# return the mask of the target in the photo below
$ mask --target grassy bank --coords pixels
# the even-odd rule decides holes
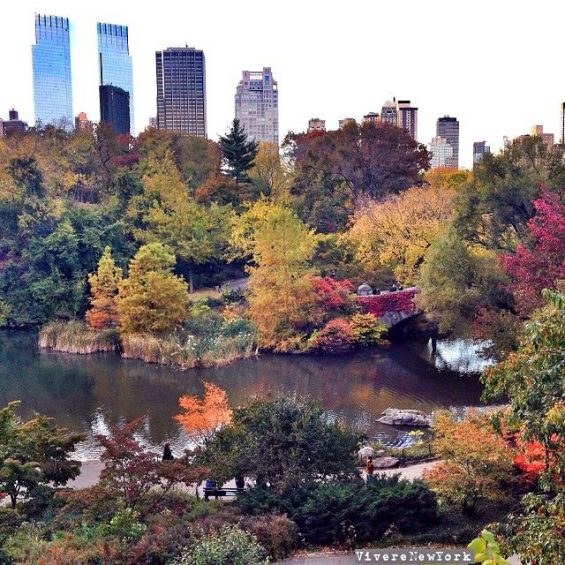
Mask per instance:
[[[226,365],[237,360],[255,355],[254,339],[252,335],[240,334],[232,337],[218,336],[213,339],[202,339],[191,335],[185,336],[175,335],[160,337],[144,334],[122,336],[121,340],[122,356],[126,358],[137,359],[152,363],[175,366],[185,369],[197,367],[209,367]]]
[[[89,354],[99,352],[104,352],[117,351],[119,345],[117,332],[113,329],[102,330],[98,331],[89,329],[85,322],[76,320],[67,322],[57,321],[48,323],[39,331],[38,344],[40,348],[68,353],[81,354]]]

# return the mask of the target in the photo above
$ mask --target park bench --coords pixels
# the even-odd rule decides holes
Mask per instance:
[[[214,488],[203,488],[204,494],[204,498],[207,502],[210,496],[214,496],[216,498],[226,496],[236,496],[245,490],[244,488],[225,487],[219,488],[214,487]]]

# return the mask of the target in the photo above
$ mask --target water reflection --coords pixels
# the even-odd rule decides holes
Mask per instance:
[[[459,406],[479,403],[481,388],[477,376],[444,368],[440,369],[432,362],[425,343],[374,350],[346,356],[284,356],[266,355],[220,368],[181,371],[124,359],[111,354],[83,356],[38,352],[32,333],[0,333],[0,404],[16,398],[22,400],[21,412],[25,417],[36,411],[54,416],[61,425],[88,433],[90,438],[81,446],[79,456],[85,459],[97,457],[94,434],[107,432],[109,424],[145,415],[144,425],[140,431],[140,440],[160,452],[164,442],[170,442],[174,451],[180,452],[187,444],[187,438],[172,417],[178,413],[178,397],[182,394],[202,394],[202,380],[210,381],[226,389],[232,406],[243,405],[252,396],[274,396],[287,391],[318,398],[334,417],[369,434],[390,433],[390,428],[375,422],[386,407],[413,408],[428,411],[444,406]],[[441,342],[437,345],[443,359],[455,360],[457,350],[465,357],[457,367],[477,367],[468,345],[445,344]]]

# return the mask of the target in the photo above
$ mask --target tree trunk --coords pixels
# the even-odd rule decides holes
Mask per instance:
[[[193,276],[193,269],[191,265],[189,268],[189,292],[191,295],[194,291]]]

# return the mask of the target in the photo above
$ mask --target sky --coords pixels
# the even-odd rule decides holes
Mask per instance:
[[[503,145],[503,136],[516,137],[538,124],[560,137],[560,103],[565,100],[564,30],[565,4],[559,0],[404,0],[400,2],[377,0],[152,0],[98,0],[88,3],[75,0],[10,0],[2,5],[0,43],[0,117],[7,118],[9,108],[15,107],[23,120],[34,123],[31,52],[34,37],[34,13],[69,17],[71,24],[71,48],[74,114],[85,110],[91,120],[99,119],[96,22],[128,25],[133,68],[136,131],[142,131],[156,112],[155,51],[185,45],[204,50],[206,59],[208,135],[213,139],[226,131],[234,115],[234,93],[242,70],[259,70],[269,65],[279,86],[279,119],[281,140],[288,130],[305,131],[309,117],[325,118],[328,129],[336,128],[340,117],[360,118],[370,111],[380,112],[382,104],[389,98],[408,99],[419,108],[418,141],[428,144],[434,134],[438,116],[455,115],[460,121],[460,166],[472,165],[472,142],[486,140],[494,152]]]

